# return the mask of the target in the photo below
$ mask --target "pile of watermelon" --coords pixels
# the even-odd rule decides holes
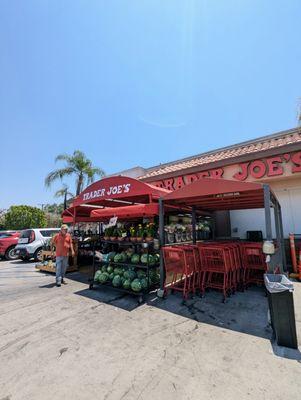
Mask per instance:
[[[147,274],[145,270],[140,269],[116,267],[103,265],[100,270],[96,271],[94,278],[94,280],[102,284],[110,284],[114,287],[123,288],[127,290],[131,290],[135,292],[139,292],[147,289],[148,285],[147,278]],[[150,286],[156,285],[159,283],[160,277],[158,271],[154,268],[149,271]]]
[[[141,263],[145,265],[149,264],[151,266],[158,265],[160,261],[160,257],[158,253],[153,255],[149,254],[145,254],[139,255],[141,254],[134,253],[132,249],[130,249],[125,252],[118,253],[112,252],[107,254],[105,258],[106,262],[123,263],[129,263],[137,265]]]

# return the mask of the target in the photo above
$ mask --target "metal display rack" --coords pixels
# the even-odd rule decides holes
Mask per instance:
[[[98,288],[110,288],[123,293],[133,295],[138,297],[139,304],[143,303],[147,294],[153,289],[155,289],[155,285],[151,284],[150,274],[150,270],[155,268],[159,268],[160,264],[154,264],[150,265],[148,259],[147,264],[136,264],[124,262],[110,262],[107,264],[116,267],[121,267],[135,269],[144,269],[146,272],[147,288],[137,292],[129,289],[125,289],[121,287],[115,287],[110,283],[106,283],[102,284],[94,280],[94,278],[96,271],[96,266],[97,262],[95,259],[95,248],[93,251],[93,277],[89,279],[89,289],[92,290]],[[117,247],[118,251],[122,247],[134,247],[137,252],[139,247],[141,248],[147,249],[147,255],[151,254],[149,251],[150,247],[153,248],[154,242],[139,242],[121,241],[101,240],[101,245],[108,245]],[[102,262],[99,263],[102,264]]]

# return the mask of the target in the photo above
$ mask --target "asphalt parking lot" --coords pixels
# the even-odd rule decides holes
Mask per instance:
[[[110,290],[102,291],[90,291],[85,281],[87,276],[77,273],[69,274],[67,279],[68,285],[58,288],[53,285],[54,277],[35,270],[34,263],[0,261],[0,400],[96,399],[105,400],[151,400],[163,398],[167,400],[232,399],[300,399],[301,354],[297,351],[291,351],[275,346],[271,341],[271,330],[267,325],[267,302],[263,289],[255,288],[232,296],[226,304],[222,304],[220,293],[209,292],[204,299],[195,298],[182,306],[180,295],[173,295],[162,301],[151,295],[145,304],[138,306],[135,299]],[[298,334],[301,339],[301,284],[296,283],[295,300]]]

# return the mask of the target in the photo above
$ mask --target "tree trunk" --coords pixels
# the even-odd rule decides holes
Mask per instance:
[[[79,175],[77,183],[76,196],[78,196],[82,190],[83,180],[83,175]]]
[[[67,208],[67,189],[64,194],[64,210],[68,209]]]

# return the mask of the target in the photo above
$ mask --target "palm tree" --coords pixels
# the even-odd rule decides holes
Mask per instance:
[[[64,199],[64,211],[67,207],[67,201],[69,201],[70,199],[74,197],[74,194],[67,190],[69,189],[67,185],[65,184],[63,184],[63,187],[55,192],[54,197],[59,198],[59,197],[63,197]],[[67,195],[69,197],[69,200],[68,200],[67,199]]]
[[[103,170],[92,165],[92,161],[87,158],[85,154],[81,151],[75,150],[72,155],[65,154],[61,154],[56,157],[55,162],[60,161],[65,161],[66,163],[65,167],[57,169],[51,172],[46,176],[45,181],[45,186],[50,187],[52,183],[59,179],[62,179],[67,176],[76,175],[76,196],[78,196],[83,189],[85,185],[93,183],[95,177],[98,176],[102,177],[105,174]]]

